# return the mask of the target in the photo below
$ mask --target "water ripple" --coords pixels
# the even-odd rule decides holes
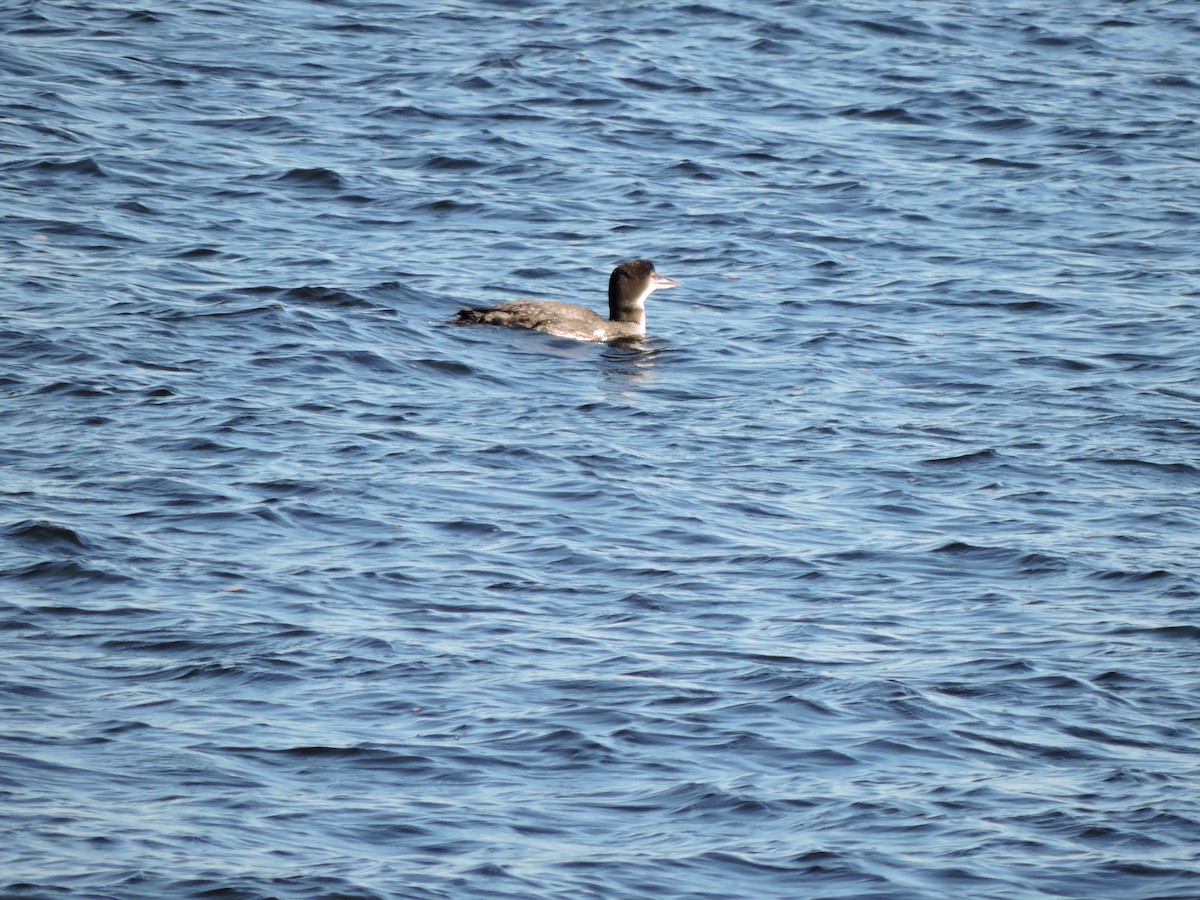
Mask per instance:
[[[372,2],[281,17],[252,6],[27,5],[1,13],[0,163],[8,202],[0,233],[8,289],[0,304],[3,478],[0,799],[9,835],[0,857],[5,896],[206,897],[762,896],[921,897],[1191,896],[1200,894],[1196,668],[1197,399],[1194,108],[1199,23],[1186,0],[1064,11],[1008,0],[981,13],[950,2],[750,7],[691,1],[616,10],[582,4],[468,3],[442,10]],[[611,265],[645,255],[683,285],[648,304],[650,337],[638,347],[595,347],[538,334],[447,325],[454,309],[522,296],[564,298],[601,308]]]

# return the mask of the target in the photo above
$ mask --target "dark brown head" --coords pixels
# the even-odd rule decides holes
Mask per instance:
[[[651,261],[643,259],[621,263],[612,272],[608,286],[609,318],[613,321],[639,323],[644,330],[645,313],[644,306],[646,298],[655,290],[676,287],[678,282],[657,274]]]

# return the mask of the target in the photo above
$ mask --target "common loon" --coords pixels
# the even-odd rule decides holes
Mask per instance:
[[[589,308],[575,304],[555,301],[521,300],[507,302],[491,308],[466,308],[458,312],[456,322],[467,324],[486,324],[535,330],[558,336],[591,341],[608,341],[645,336],[645,300],[655,290],[676,287],[678,282],[657,274],[650,260],[638,259],[620,264],[612,272],[608,285],[609,318],[605,319]]]

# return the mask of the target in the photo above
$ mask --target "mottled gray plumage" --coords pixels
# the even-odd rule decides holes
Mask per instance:
[[[652,263],[647,260],[634,260],[617,265],[610,276],[608,292],[609,318],[605,319],[589,308],[576,304],[555,301],[519,300],[488,308],[470,308],[460,310],[455,321],[464,324],[484,324],[536,330],[558,336],[591,341],[606,341],[635,338],[645,335],[645,300],[654,290],[674,287],[678,283],[657,274]]]

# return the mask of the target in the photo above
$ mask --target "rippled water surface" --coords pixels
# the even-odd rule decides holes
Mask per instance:
[[[0,815],[0,891],[6,897],[844,897],[1200,897],[1200,127],[1200,10],[1192,0],[948,2],[379,3],[20,0],[0,11],[0,491]],[[682,286],[651,298],[647,342],[614,348],[503,329],[447,325],[456,308],[533,295],[603,305],[608,269],[642,255]]]

